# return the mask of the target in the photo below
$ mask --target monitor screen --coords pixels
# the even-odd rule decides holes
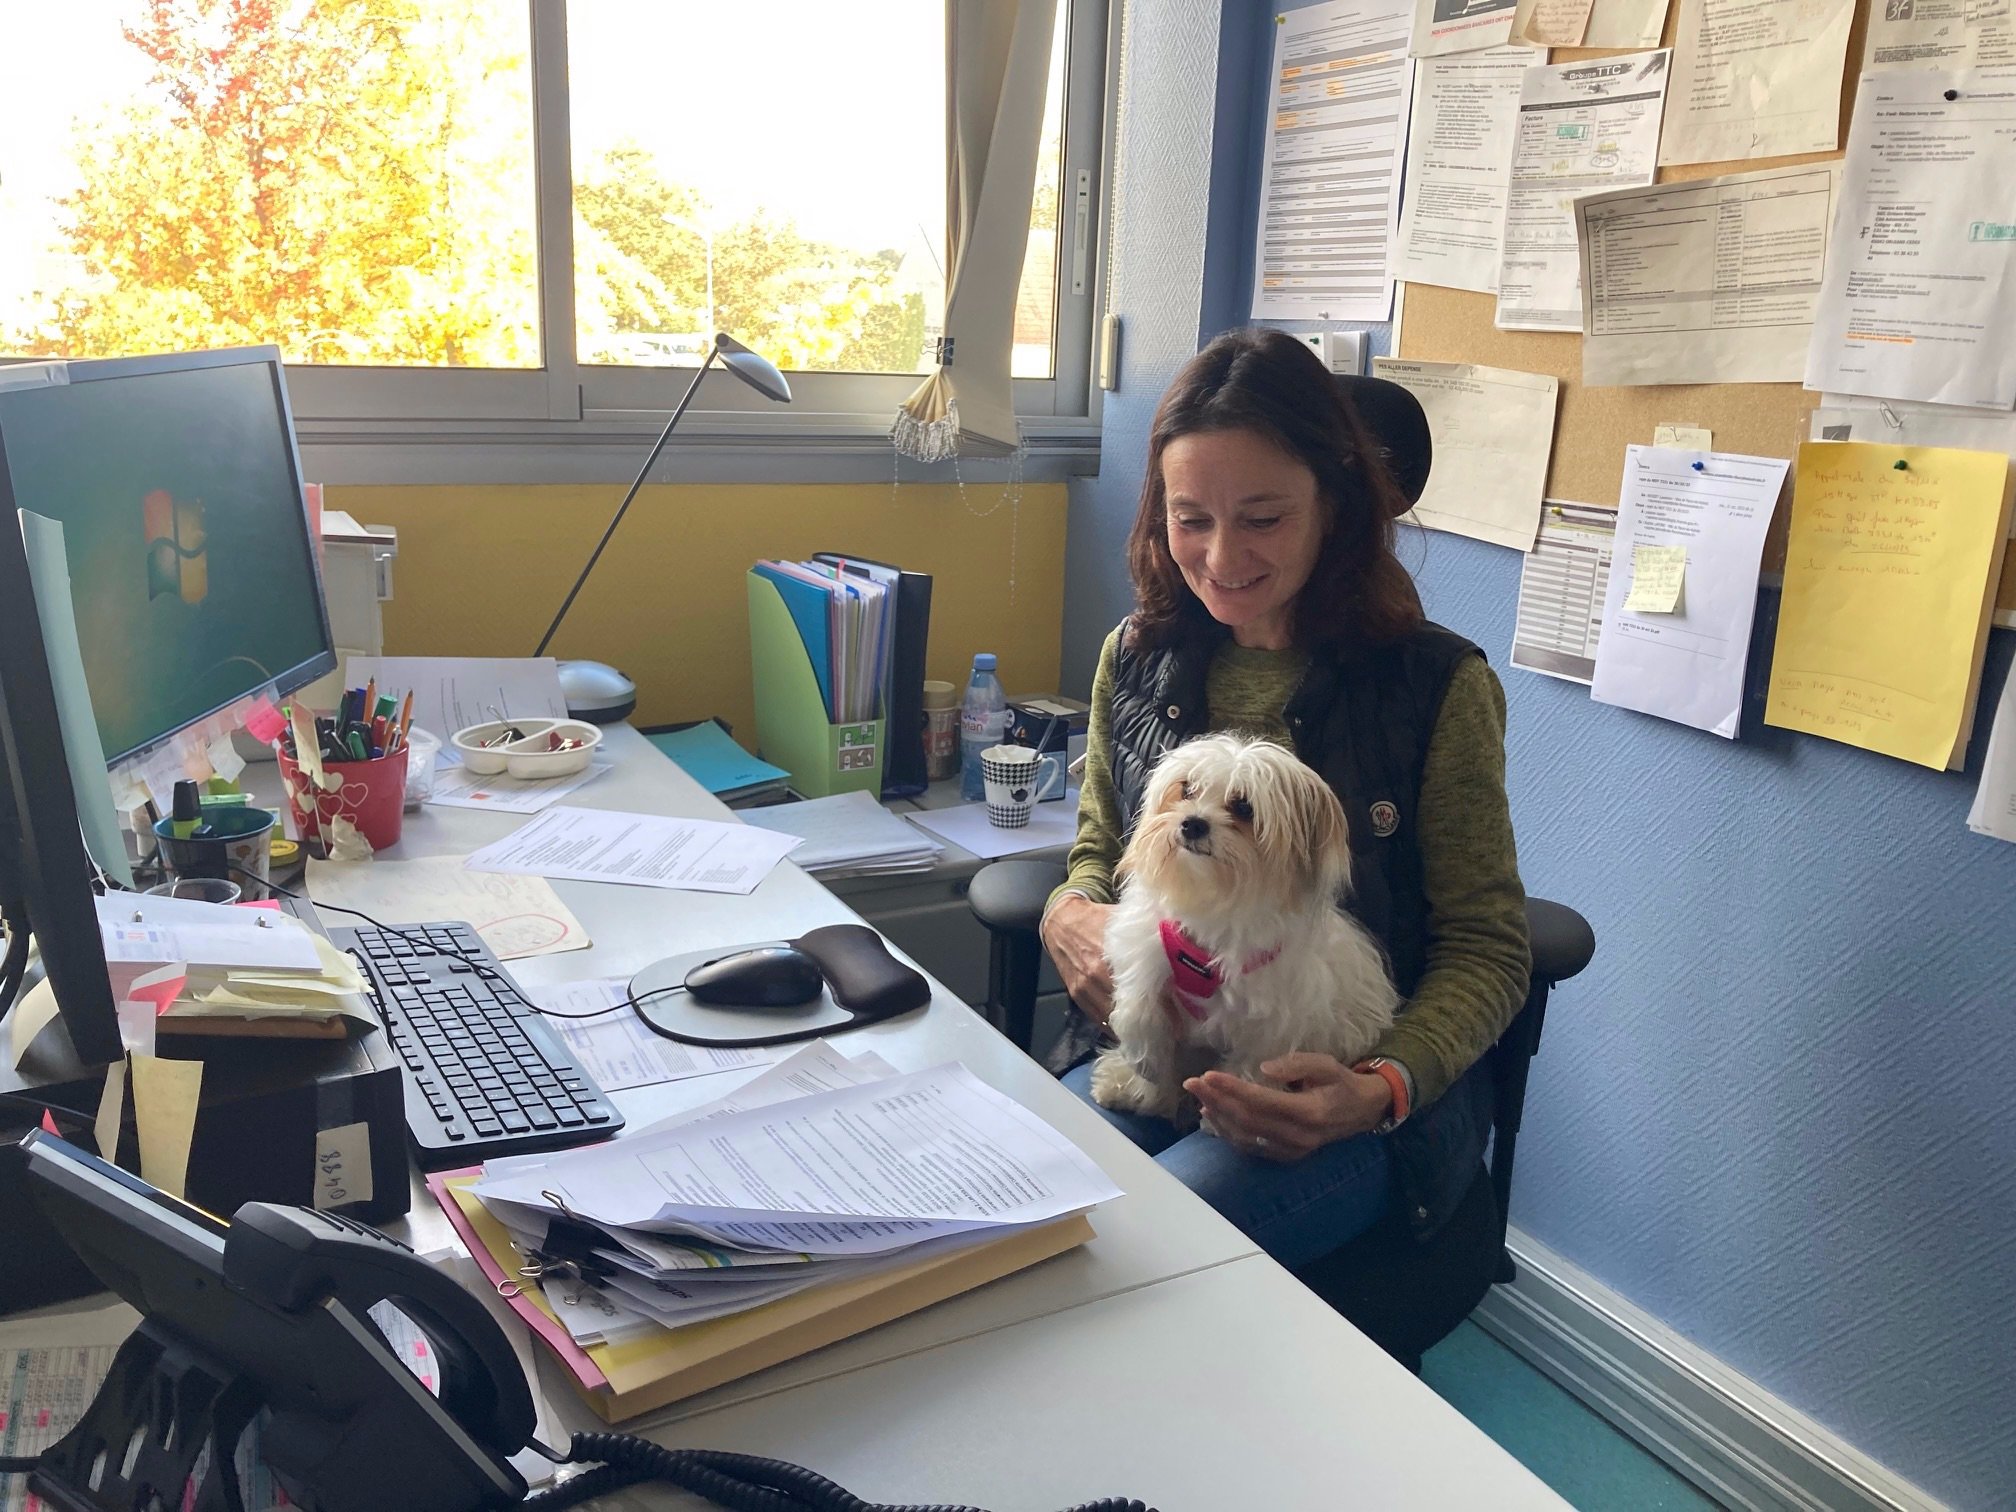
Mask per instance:
[[[70,364],[67,384],[0,392],[0,506],[43,514],[63,523],[85,673],[108,762],[149,746],[272,682],[285,694],[335,667],[278,351],[267,348]]]

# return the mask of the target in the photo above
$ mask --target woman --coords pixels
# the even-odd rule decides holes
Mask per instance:
[[[1414,585],[1394,554],[1394,520],[1408,504],[1335,380],[1306,346],[1278,330],[1242,330],[1219,336],[1186,365],[1163,398],[1152,429],[1142,496],[1128,545],[1137,609],[1105,642],[1096,676],[1079,829],[1066,881],[1049,902],[1040,931],[1075,1006],[1052,1063],[1088,1102],[1089,1057],[1112,1001],[1103,941],[1116,863],[1157,757],[1196,734],[1230,729],[1286,743],[1338,792],[1350,824],[1355,862],[1350,908],[1385,945],[1405,1006],[1372,1057],[1355,1067],[1313,1053],[1289,1056],[1266,1069],[1274,1087],[1211,1071],[1185,1082],[1223,1138],[1104,1108],[1103,1115],[1287,1266],[1301,1266],[1362,1233],[1397,1203],[1420,1238],[1440,1227],[1474,1178],[1489,1129],[1492,1091],[1479,1061],[1523,1003],[1530,968],[1523,901],[1504,786],[1504,694],[1476,646],[1425,620]]]

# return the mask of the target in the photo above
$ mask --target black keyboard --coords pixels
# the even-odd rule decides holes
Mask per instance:
[[[624,1119],[576,1060],[552,1025],[514,995],[515,985],[471,926],[457,922],[403,926],[400,934],[369,927],[329,929],[331,941],[357,955],[371,978],[390,1043],[403,1060],[405,1116],[419,1164],[428,1169],[472,1164],[494,1157],[548,1150],[607,1138],[622,1128]],[[416,942],[422,941],[456,955],[437,954]]]

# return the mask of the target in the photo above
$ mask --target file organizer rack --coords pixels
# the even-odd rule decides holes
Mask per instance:
[[[886,720],[832,724],[806,646],[776,584],[753,571],[747,575],[753,688],[761,758],[789,771],[792,789],[807,798],[860,790],[880,795],[883,774]]]

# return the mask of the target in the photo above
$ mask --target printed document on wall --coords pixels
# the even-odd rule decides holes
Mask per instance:
[[[1583,301],[1583,384],[1614,385],[1798,382],[1803,375],[1822,278],[1837,181],[1834,167],[1823,164],[1594,194],[1575,201]]]
[[[1838,146],[1839,111],[1847,42],[1855,10],[1854,0],[1681,0],[1674,63],[1675,78],[1665,117],[1659,155],[1661,165],[1776,157],[1799,153],[1832,151]]]
[[[1253,318],[1386,321],[1393,307],[1385,251],[1396,240],[1403,147],[1413,72],[1407,52],[1412,0],[1330,0],[1285,14],[1276,27],[1273,77],[1257,236]]]
[[[1659,125],[1669,71],[1670,49],[1624,57],[1529,68],[1523,78],[1507,203],[1496,324],[1503,329],[1580,330],[1582,316],[1573,201],[1582,194],[1651,183],[1655,174]]]
[[[1628,571],[1613,571],[1609,579],[1592,689],[1595,700],[1667,718],[1731,739],[1737,735],[1764,540],[1789,463],[1783,459],[1632,446],[1627,451],[1615,542],[1616,559],[1627,563],[1638,545],[1684,546],[1687,552],[1686,591],[1679,613],[1636,614],[1622,608],[1631,585]]]
[[[1989,611],[2007,540],[2009,459],[1998,453],[1857,443],[1807,442],[1800,447],[1779,621],[1766,712],[1766,723],[1847,743],[1939,770],[1956,761],[1969,734],[1987,637]]]
[[[1406,521],[1468,536],[1524,552],[1533,549],[1550,455],[1559,383],[1555,377],[1473,365],[1381,358],[1374,361],[1374,375],[1398,383],[1413,393],[1426,413],[1433,442],[1434,466],[1425,491]]]
[[[1512,666],[1588,685],[1593,680],[1616,529],[1617,509],[1551,500],[1546,502],[1536,543],[1522,563],[1514,640],[1510,657]]]
[[[1517,0],[1416,0],[1409,49],[1413,56],[1425,58],[1502,46],[1508,39]]]
[[[2009,0],[1887,0],[1870,12],[1863,65],[1865,72],[1924,67],[1983,67],[2016,64],[2016,18]]]
[[[2016,673],[2005,678],[1987,744],[1979,786],[1966,823],[1976,833],[2005,841],[2016,842]]]
[[[1805,378],[1806,388],[2008,411],[2016,401],[2016,259],[2016,206],[2009,197],[2010,164],[2016,157],[2016,70],[1915,70],[1865,76],[1857,92],[1834,231]]]
[[[1497,292],[1512,146],[1523,75],[1536,56],[1528,47],[1501,47],[1418,63],[1406,162],[1406,192],[1390,268],[1394,279],[1493,293]]]

